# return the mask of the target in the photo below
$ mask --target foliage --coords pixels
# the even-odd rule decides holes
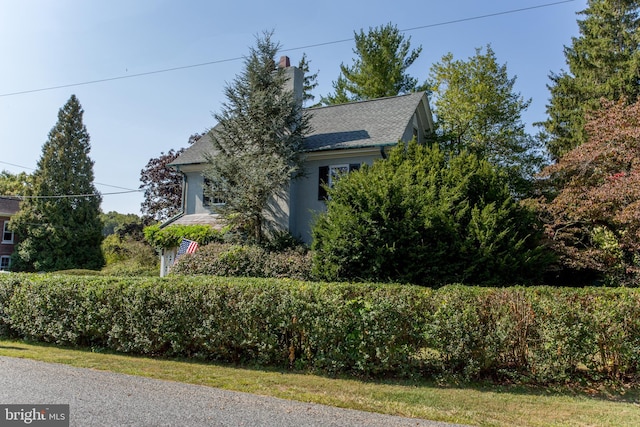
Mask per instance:
[[[139,188],[144,190],[144,200],[141,205],[141,210],[146,221],[152,220],[163,221],[168,219],[179,213],[182,206],[182,191],[183,177],[180,172],[168,166],[173,161],[186,150],[184,148],[176,151],[171,148],[166,154],[162,151],[159,157],[150,159],[144,169],[141,170],[140,180],[142,183]],[[188,143],[193,144],[201,138],[203,134],[194,134],[189,137]]]
[[[26,189],[29,185],[30,175],[23,172],[17,174],[13,174],[3,169],[0,173],[0,196],[10,196],[23,195],[26,193]]]
[[[537,287],[486,288],[449,286],[434,290],[411,286],[380,284],[314,283],[288,280],[206,277],[134,278],[11,274],[0,276],[0,330],[1,334],[66,345],[83,345],[131,353],[168,357],[184,357],[296,369],[311,369],[330,374],[347,373],[365,377],[412,376],[433,377],[450,376],[466,380],[491,379],[516,384],[561,384],[578,382],[637,381],[640,370],[640,290],[627,288],[590,288],[580,289]]]
[[[299,280],[309,280],[311,276],[311,254],[302,247],[293,248],[277,251],[271,251],[259,246],[240,245],[225,243],[213,243],[199,249],[195,254],[182,256],[176,264],[171,268],[171,274],[186,275],[206,275],[244,277],[287,278]]]
[[[318,85],[317,79],[318,75],[318,71],[312,74],[310,72],[310,61],[307,57],[305,52],[303,55],[299,63],[298,68],[304,73],[303,92],[303,104],[306,105],[307,103],[315,100],[315,96],[311,93]],[[318,103],[308,107],[309,108],[320,105]]]
[[[565,48],[564,52],[569,70],[551,74],[550,90],[551,94],[550,102],[547,106],[548,119],[543,124],[550,137],[548,144],[549,152],[557,159],[569,151],[588,140],[585,125],[588,113],[598,109],[601,97],[615,101],[625,97],[630,104],[636,101],[640,93],[638,82],[640,74],[640,37],[638,13],[639,2],[635,0],[587,0],[588,7],[580,13],[585,18],[578,21],[580,36],[572,38],[572,45]]]
[[[268,211],[271,202],[289,183],[291,179],[300,175],[302,171],[302,149],[303,139],[309,128],[307,115],[303,113],[302,106],[295,98],[292,92],[285,91],[285,84],[288,78],[283,68],[276,68],[274,58],[279,48],[271,39],[272,33],[264,33],[245,61],[245,70],[224,90],[227,100],[223,105],[222,112],[214,115],[219,124],[211,132],[214,154],[208,158],[208,169],[203,173],[210,184],[205,190],[211,198],[225,201],[218,209],[230,224],[244,229],[259,243],[264,238],[264,226],[270,227]]]
[[[162,228],[158,225],[154,225],[145,227],[144,232],[145,240],[153,247],[158,250],[172,248],[179,246],[183,238],[196,241],[200,245],[205,245],[211,242],[222,242],[226,230],[217,230],[208,225],[172,225]]]
[[[529,107],[531,100],[526,100],[518,93],[514,92],[515,77],[509,78],[506,65],[498,64],[494,51],[488,45],[484,54],[481,49],[476,49],[476,54],[466,61],[455,60],[451,52],[443,57],[440,63],[433,64],[430,74],[430,82],[434,112],[437,117],[437,123],[440,145],[447,151],[459,152],[466,150],[503,169],[508,175],[510,186],[515,194],[522,196],[528,192],[533,175],[538,171],[543,162],[541,142],[526,133],[521,115]]]
[[[417,80],[409,76],[406,71],[418,57],[422,48],[410,50],[410,38],[405,39],[396,26],[390,23],[383,26],[372,28],[366,33],[361,29],[359,33],[354,33],[355,45],[353,52],[356,56],[352,66],[341,64],[341,73],[337,81],[333,82],[334,93],[322,98],[322,103],[329,105],[392,96],[415,91],[417,87]]]
[[[102,237],[102,224],[99,217],[101,197],[94,187],[93,161],[88,156],[90,150],[89,135],[83,123],[83,110],[77,98],[73,95],[59,111],[57,124],[51,130],[47,141],[43,146],[42,155],[32,176],[32,186],[28,187],[20,211],[11,219],[11,228],[21,237],[14,256],[13,268],[17,270],[38,271],[50,271],[74,268],[99,269],[104,262],[100,248]]]
[[[563,265],[575,270],[591,270],[607,276],[611,280],[621,280],[626,283],[636,283],[640,269],[638,254],[640,250],[640,101],[627,106],[625,99],[615,103],[603,100],[603,109],[595,113],[586,125],[589,138],[586,142],[567,153],[557,163],[546,168],[543,173],[552,190],[547,203],[543,206],[545,210],[547,233],[553,246],[561,255]]]
[[[121,236],[117,234],[111,234],[104,239],[102,245],[102,249],[105,259],[106,265],[101,274],[122,276],[141,275],[157,275],[159,270],[158,257],[154,249],[148,244],[142,241],[136,240],[128,236]]]
[[[120,237],[129,236],[142,240],[142,236],[143,220],[138,215],[132,214],[122,214],[115,211],[110,211],[109,213],[100,213],[100,218],[103,224],[103,236],[108,236],[114,234],[118,234]]]
[[[448,160],[440,148],[419,145],[414,140],[406,148],[402,143],[392,150],[388,158],[341,178],[329,192],[327,212],[320,215],[313,229],[314,273],[325,280],[356,280],[397,281],[415,284],[440,285],[448,282],[495,283],[530,281],[537,278],[547,259],[537,241],[539,232],[532,212],[512,199],[502,177],[488,162],[465,152]]]

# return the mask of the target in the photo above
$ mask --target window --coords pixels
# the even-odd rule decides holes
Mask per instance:
[[[203,194],[203,206],[208,207],[224,204],[224,200],[220,198],[210,196],[211,182],[208,178],[204,177]]]
[[[8,256],[0,256],[0,270],[9,270],[11,262],[11,258]]]
[[[2,236],[2,243],[7,244],[12,244],[14,239],[14,235],[13,233],[9,228],[9,221],[4,221],[3,225]]]
[[[332,188],[335,183],[342,176],[352,171],[360,169],[360,164],[341,164],[339,165],[320,166],[319,172],[318,200],[327,200],[327,194],[326,187]]]

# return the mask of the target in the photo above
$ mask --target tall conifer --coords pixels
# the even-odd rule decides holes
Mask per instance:
[[[309,129],[308,118],[302,111],[301,99],[297,99],[291,91],[286,90],[287,76],[283,68],[277,67],[274,59],[280,46],[271,40],[272,33],[267,32],[260,36],[245,61],[245,70],[224,90],[227,100],[223,105],[222,112],[214,115],[219,124],[211,131],[214,154],[209,157],[209,166],[204,174],[207,185],[206,191],[212,200],[223,202],[217,208],[229,222],[243,229],[259,243],[265,235],[265,228],[274,225],[270,219],[279,214],[270,208],[278,209],[270,203],[285,189],[291,180],[302,173],[302,159],[303,138]]]
[[[83,121],[83,110],[77,98],[73,95],[59,111],[57,123],[49,133],[48,138],[42,149],[42,154],[33,177],[32,186],[28,189],[20,211],[11,221],[11,226],[20,238],[14,265],[17,269],[31,271],[51,271],[76,268],[99,269],[104,262],[100,247],[102,239],[102,225],[99,217],[101,198],[94,186],[93,161],[89,158],[90,138]]]
[[[550,136],[548,147],[549,151],[556,159],[588,140],[585,130],[586,114],[599,109],[601,97],[615,102],[624,97],[630,103],[636,102],[640,93],[640,37],[638,12],[640,7],[640,2],[632,0],[589,0],[587,9],[578,13],[586,17],[578,22],[580,36],[572,38],[572,46],[566,47],[564,52],[569,70],[551,74],[549,87],[551,94],[550,102],[547,108],[548,119],[542,124]]]

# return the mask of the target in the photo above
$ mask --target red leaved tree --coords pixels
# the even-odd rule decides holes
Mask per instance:
[[[551,185],[552,193],[544,207],[547,223],[546,231],[564,266],[574,270],[590,270],[611,279],[632,280],[640,271],[640,158],[640,101],[629,105],[623,100],[616,102],[602,100],[602,109],[590,117],[586,126],[588,137],[587,142],[570,151],[555,164],[543,170],[542,175]]]
[[[144,190],[144,200],[141,205],[141,209],[143,217],[146,221],[164,221],[179,213],[180,213],[182,200],[182,174],[176,170],[167,166],[186,150],[182,148],[176,151],[172,149],[166,153],[162,152],[159,157],[150,159],[145,168],[141,170],[140,180],[142,183],[139,188]],[[203,134],[194,134],[189,137],[188,144],[191,145],[200,139]]]

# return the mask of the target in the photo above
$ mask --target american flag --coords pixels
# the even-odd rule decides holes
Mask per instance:
[[[186,239],[183,238],[177,252],[177,257],[179,257],[184,254],[191,254],[195,252],[198,248],[198,243],[195,241],[190,240]]]

